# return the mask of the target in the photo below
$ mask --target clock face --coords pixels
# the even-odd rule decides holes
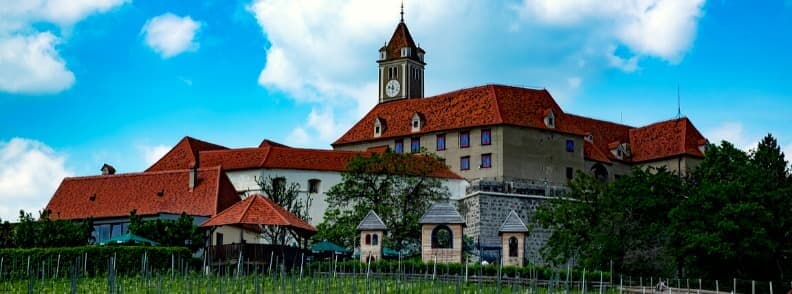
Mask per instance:
[[[400,83],[396,80],[391,80],[387,82],[386,87],[386,92],[387,96],[392,97],[396,96],[399,92],[400,88]]]

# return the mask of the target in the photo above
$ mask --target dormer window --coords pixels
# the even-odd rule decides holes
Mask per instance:
[[[380,60],[385,60],[386,58],[386,51],[382,50],[381,52],[380,50],[379,59]]]
[[[411,120],[411,131],[414,132],[419,132],[424,123],[421,115],[417,112],[415,112]]]
[[[594,138],[592,134],[591,133],[587,133],[584,138],[587,141],[591,143],[593,143]]]
[[[555,116],[552,110],[553,109],[549,109],[545,112],[544,121],[546,127],[551,128],[555,128]]]
[[[419,51],[418,56],[419,60],[422,61],[424,60],[424,53],[420,52]]]
[[[384,131],[385,129],[385,123],[384,119],[378,117],[375,119],[374,126],[374,137],[380,137]]]
[[[408,47],[405,47],[401,48],[401,57],[406,57],[410,56],[411,50],[412,49]]]

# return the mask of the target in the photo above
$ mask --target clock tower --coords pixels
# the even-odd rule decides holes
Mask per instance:
[[[415,43],[403,19],[403,9],[401,10],[402,18],[391,38],[379,51],[379,58],[377,62],[379,65],[379,103],[403,99],[423,98],[424,94],[424,68],[426,64],[424,60],[425,51]]]

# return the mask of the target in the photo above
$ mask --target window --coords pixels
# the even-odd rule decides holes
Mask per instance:
[[[468,148],[470,145],[470,135],[469,131],[463,131],[465,132],[460,132],[459,143],[460,148]]]
[[[420,144],[420,137],[414,137],[412,138],[411,139],[411,151],[412,153],[416,153],[420,152],[421,145]]]
[[[509,249],[509,257],[518,257],[518,243],[519,243],[516,237],[512,237],[510,238],[509,239],[508,245]]]
[[[403,153],[403,140],[401,139],[399,139],[395,141],[395,144],[394,149],[395,153],[399,154]]]
[[[401,57],[406,57],[410,55],[410,48],[408,47],[404,47],[402,48],[401,49]]]
[[[432,248],[453,248],[453,235],[451,231],[448,226],[442,225],[438,225],[432,232],[431,238],[432,244]]]
[[[372,239],[371,241],[371,236],[370,234],[366,234],[365,237],[365,245],[371,245]]]
[[[436,144],[436,148],[438,151],[445,150],[446,150],[446,139],[445,134],[439,134],[438,136],[437,134]]]
[[[223,234],[221,233],[216,233],[215,244],[217,246],[223,245]]]
[[[491,154],[489,153],[487,154],[482,154],[481,157],[481,168],[490,168],[492,167]]]
[[[566,151],[569,152],[574,152],[574,141],[572,140],[566,140]]]
[[[386,53],[383,49],[383,51],[380,51],[380,60],[382,60],[386,59]]]
[[[372,245],[376,245],[375,246],[379,244],[379,241],[378,234],[373,234],[372,241]]]
[[[574,177],[574,171],[572,167],[567,167],[566,170],[566,177],[569,181],[570,180]]]
[[[470,157],[468,156],[463,156],[465,157],[461,157],[460,164],[460,170],[469,170],[470,168]]]
[[[308,193],[310,193],[314,194],[319,193],[320,186],[321,180],[317,179],[310,179],[308,182]]]
[[[381,129],[379,125],[375,125],[375,135],[379,135],[381,133]]]
[[[483,129],[481,132],[481,145],[490,145],[491,143],[491,130],[489,129]]]

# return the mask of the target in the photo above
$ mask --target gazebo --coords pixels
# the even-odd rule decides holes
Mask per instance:
[[[315,227],[291,213],[268,198],[258,194],[250,196],[244,200],[235,204],[202,223],[199,227],[208,229],[210,238],[209,243],[215,246],[209,246],[209,252],[212,261],[222,261],[242,256],[246,261],[255,262],[269,262],[273,257],[275,251],[282,257],[281,261],[295,260],[296,255],[300,249],[281,245],[264,244],[260,234],[269,226],[274,226],[286,228],[296,240],[297,236],[305,241],[317,232]]]

